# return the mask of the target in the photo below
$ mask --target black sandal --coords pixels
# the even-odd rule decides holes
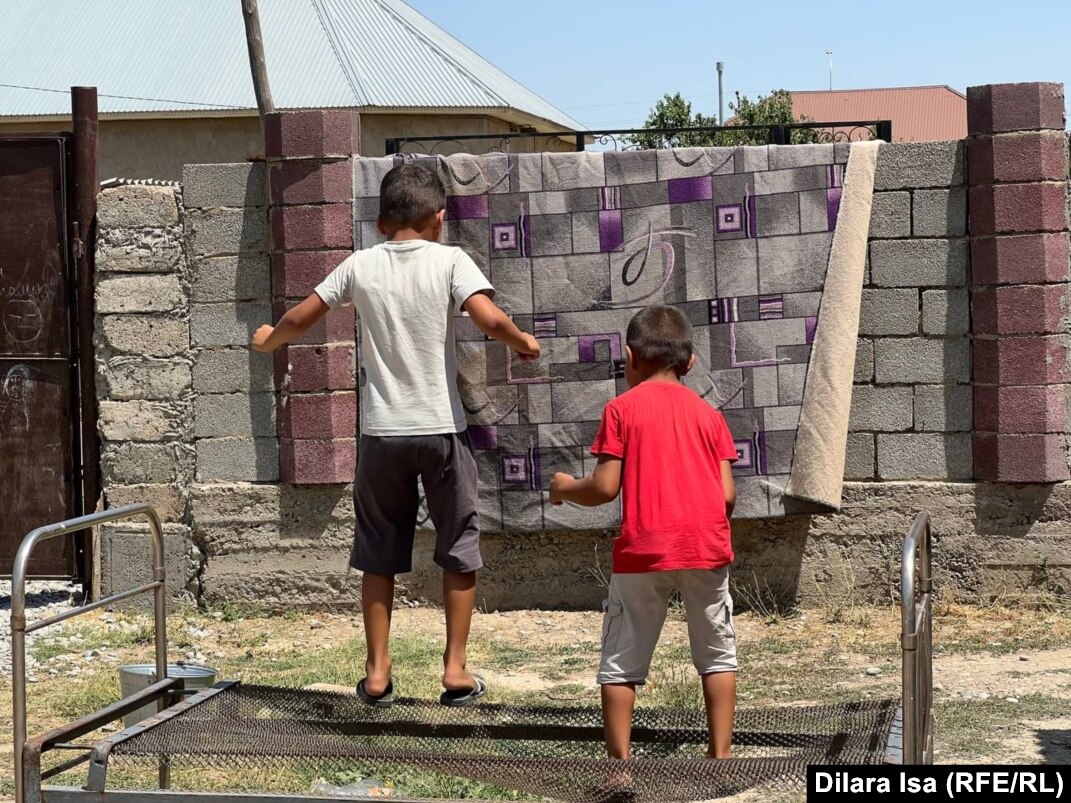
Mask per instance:
[[[369,693],[365,687],[368,678],[364,678],[357,683],[356,692],[358,698],[365,704],[375,708],[388,708],[392,706],[394,701],[393,686],[393,680],[389,681],[382,694],[376,696]]]
[[[445,690],[440,697],[440,704],[449,707],[470,707],[476,705],[481,698],[488,692],[487,682],[480,675],[473,673],[472,675],[474,686],[468,689]]]

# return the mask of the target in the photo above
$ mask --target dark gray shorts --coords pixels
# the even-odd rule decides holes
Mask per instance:
[[[446,570],[463,573],[480,569],[477,469],[468,433],[380,437],[361,435],[354,494],[357,523],[354,546],[350,563],[356,569],[375,574],[392,575],[411,571],[414,536],[420,504],[417,479],[423,486],[428,512],[437,535],[434,556],[435,563]]]

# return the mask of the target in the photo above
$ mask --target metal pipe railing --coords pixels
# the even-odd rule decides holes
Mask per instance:
[[[931,703],[932,699],[932,574],[930,516],[925,512],[919,512],[903,545],[901,581],[902,633],[901,639],[902,653],[903,756],[902,763],[906,765],[928,763],[932,734]]]
[[[12,572],[11,607],[12,677],[15,795],[16,803],[25,803],[26,795],[23,755],[27,737],[26,672],[26,638],[27,634],[133,596],[151,591],[154,597],[155,646],[156,677],[163,681],[167,676],[166,603],[166,578],[162,527],[158,515],[149,504],[139,503],[92,514],[40,527],[27,534],[17,551]],[[32,552],[42,542],[83,531],[101,525],[144,515],[149,520],[152,549],[152,582],[27,625],[25,610],[27,569]],[[162,696],[158,702],[158,709],[162,710],[166,702]]]

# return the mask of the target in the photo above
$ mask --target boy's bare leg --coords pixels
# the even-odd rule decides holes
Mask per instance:
[[[731,750],[736,690],[736,672],[716,672],[701,676],[710,738],[708,755],[713,758],[731,758]]]
[[[446,624],[446,646],[444,654],[444,671],[442,681],[443,687],[448,690],[465,690],[473,688],[474,682],[466,666],[467,660],[466,652],[476,594],[476,571],[463,573],[444,571],[443,578],[443,594]]]
[[[601,695],[605,737],[608,756],[615,759],[628,759],[630,755],[630,746],[633,712],[636,695],[635,684],[628,683],[624,684],[602,684]]]
[[[365,572],[362,579],[362,609],[367,649],[365,690],[373,697],[383,694],[391,680],[392,666],[388,648],[394,597],[394,576],[374,574]]]

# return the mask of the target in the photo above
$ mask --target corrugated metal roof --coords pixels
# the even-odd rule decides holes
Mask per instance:
[[[68,88],[73,85],[98,86],[100,113],[192,113],[255,108],[240,4],[213,0],[5,0],[6,23],[0,27],[0,115],[25,117],[70,114]],[[259,0],[271,94],[278,108],[347,107],[389,109],[456,109],[504,112],[513,109],[541,128],[582,129],[582,125],[531,92],[399,0]]]
[[[912,87],[850,90],[792,92],[793,114],[798,118],[802,116],[821,122],[893,120],[893,138],[897,141],[933,141],[963,139],[967,135],[966,97],[949,86]]]

